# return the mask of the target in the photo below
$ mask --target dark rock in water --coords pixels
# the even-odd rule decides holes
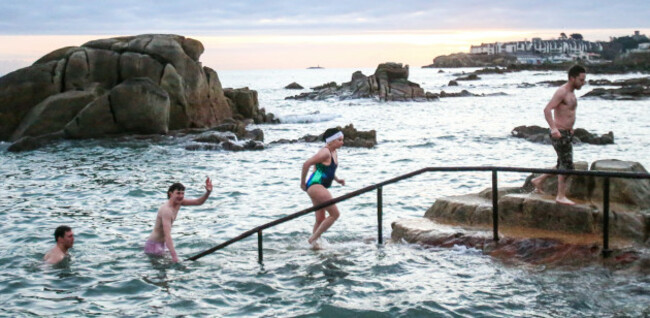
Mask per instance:
[[[448,86],[457,86],[459,85],[457,81],[455,80],[450,80],[448,84]]]
[[[235,151],[254,150],[261,150],[265,149],[263,143],[257,141],[251,140],[249,140],[242,145],[229,141],[223,143],[222,146],[225,150]]]
[[[550,144],[551,142],[550,135],[550,129],[534,125],[532,126],[520,126],[516,127],[511,131],[511,135],[517,138],[523,138],[532,142]],[[576,128],[574,131],[574,144],[583,143],[598,145],[614,144],[614,137],[613,132],[609,132],[600,136],[589,132],[582,128]]]
[[[418,84],[408,81],[409,70],[408,65],[404,66],[399,63],[384,63],[379,65],[373,75],[367,76],[359,71],[353,73],[350,82],[343,83],[339,87],[336,83],[332,82],[312,88],[312,92],[304,93],[298,95],[287,97],[285,99],[308,100],[323,100],[334,98],[341,100],[364,98],[376,98],[386,101],[426,101],[430,96],[435,99],[434,95],[428,95],[424,91]]]
[[[650,77],[643,77],[641,78],[635,78],[622,80],[618,80],[613,82],[606,79],[593,80],[589,80],[588,83],[595,86],[634,86],[638,85],[643,86],[650,86]]]
[[[599,97],[603,99],[612,100],[638,100],[647,99],[650,95],[650,86],[633,85],[635,86],[626,86],[621,88],[615,89],[609,89],[597,88],[589,92],[581,97]]]
[[[234,118],[240,120],[253,119],[256,124],[269,123],[279,123],[279,120],[275,118],[272,113],[267,114],[264,108],[259,108],[258,96],[257,91],[251,90],[247,87],[235,89],[229,88],[224,88],[224,94],[227,98]]]
[[[337,126],[336,128],[342,131],[344,135],[344,147],[353,147],[370,148],[374,147],[377,143],[375,130],[365,131],[359,131],[354,128],[352,123],[344,127]],[[323,142],[323,134],[319,135],[307,135],[295,140],[282,139],[271,142],[271,144],[278,144],[302,142]]]
[[[538,84],[549,85],[547,86],[557,87],[561,86],[567,83],[567,80],[556,80],[552,81],[543,81],[536,83]]]
[[[64,134],[63,131],[59,131],[53,133],[42,135],[36,137],[30,136],[26,136],[19,139],[10,145],[7,150],[11,152],[17,152],[34,150],[42,147],[56,140],[60,140],[64,138]]]
[[[519,88],[527,88],[534,87],[537,85],[529,83],[525,82],[522,83],[516,86]]]
[[[286,89],[304,89],[304,87],[297,83],[296,82],[292,82],[292,83],[284,87]]]
[[[442,70],[439,70],[438,73],[446,73]]]
[[[448,93],[444,91],[441,91],[439,96],[442,98],[453,97],[465,97],[480,96],[469,92],[466,90],[462,90],[461,92],[453,93]]]
[[[478,75],[474,74],[469,74],[469,75],[461,77],[456,78],[456,81],[465,81],[480,80],[480,76],[479,78]]]

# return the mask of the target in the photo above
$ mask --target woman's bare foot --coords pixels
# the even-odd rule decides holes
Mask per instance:
[[[575,202],[570,200],[569,199],[565,197],[561,198],[557,198],[556,196],[556,201],[558,204],[569,205],[575,205]]]
[[[317,239],[313,239],[311,236],[308,240],[308,242],[312,247],[313,250],[319,250],[321,249],[321,245],[319,243]]]

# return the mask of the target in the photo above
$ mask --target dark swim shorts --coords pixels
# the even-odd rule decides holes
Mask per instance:
[[[557,154],[557,163],[556,168],[559,169],[574,170],[573,157],[573,148],[572,146],[573,136],[569,130],[558,130],[561,134],[560,138],[556,139],[551,136],[551,141],[554,148]]]

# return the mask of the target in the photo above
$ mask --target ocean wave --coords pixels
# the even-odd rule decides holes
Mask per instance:
[[[278,116],[282,124],[283,123],[310,123],[330,121],[341,116],[337,114],[322,114],[317,111],[317,112],[306,114],[295,114],[283,116]]]

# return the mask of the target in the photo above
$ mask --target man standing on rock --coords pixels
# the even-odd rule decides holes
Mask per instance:
[[[180,183],[175,183],[170,186],[167,193],[168,197],[168,201],[161,205],[158,211],[154,227],[152,232],[145,244],[144,251],[146,254],[158,256],[163,255],[165,248],[169,249],[172,259],[175,264],[178,260],[171,234],[172,225],[177,216],[181,206],[196,205],[202,205],[208,198],[213,188],[210,178],[206,178],[205,188],[207,193],[196,199],[184,199],[185,187]]]
[[[60,262],[65,259],[69,255],[68,250],[73,247],[74,243],[74,235],[71,228],[68,226],[63,225],[55,228],[54,236],[56,244],[44,257],[44,261],[50,264],[56,264]]]
[[[551,100],[544,109],[545,118],[549,125],[552,144],[557,154],[557,163],[556,168],[570,170],[574,169],[572,144],[573,136],[573,128],[576,118],[577,100],[574,91],[580,89],[585,84],[586,76],[586,70],[582,66],[576,65],[569,69],[568,74],[568,82],[557,89]],[[566,176],[562,175],[558,175],[558,189],[556,199],[557,203],[568,205],[573,205],[576,203],[566,198]],[[532,180],[537,192],[542,193],[543,182],[551,175],[543,174]]]

